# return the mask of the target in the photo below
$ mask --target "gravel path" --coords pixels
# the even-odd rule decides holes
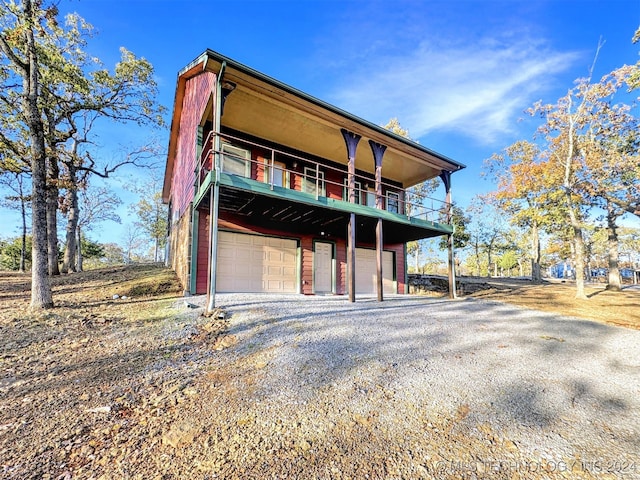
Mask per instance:
[[[242,385],[251,411],[244,413],[264,419],[304,418],[306,441],[302,449],[339,442],[338,432],[345,424],[370,429],[371,455],[364,449],[365,460],[375,464],[374,451],[395,438],[404,449],[414,447],[417,451],[408,458],[397,456],[386,463],[384,476],[431,476],[437,468],[453,477],[490,472],[510,478],[512,474],[534,475],[536,471],[570,477],[640,478],[640,332],[527,310],[500,303],[472,300],[452,301],[401,296],[391,297],[381,304],[365,297],[350,305],[345,298],[260,295],[218,295],[218,305],[231,314],[230,332],[239,343],[227,351],[237,359],[251,357],[260,373],[250,389]],[[393,457],[393,448],[389,446],[382,456]]]
[[[99,308],[59,310],[34,318],[17,313],[0,318],[3,346],[0,350],[0,479],[17,480],[55,479],[142,480],[282,479],[319,480],[374,479],[640,479],[640,331],[522,309],[506,304],[474,299],[452,301],[427,297],[394,296],[381,303],[362,297],[353,305],[343,297],[320,297],[260,295],[218,295],[218,305],[227,312],[227,319],[201,317],[204,297],[168,301],[151,316],[133,314],[144,302],[109,303]]]

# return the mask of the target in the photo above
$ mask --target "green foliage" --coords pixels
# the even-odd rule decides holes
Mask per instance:
[[[503,270],[510,271],[518,265],[518,261],[519,257],[515,251],[511,250],[507,250],[499,257],[498,262],[498,266]]]
[[[0,268],[4,270],[18,271],[20,267],[20,262],[22,246],[22,237],[17,237],[6,240],[0,240]],[[26,243],[25,257],[26,261],[26,269],[30,268],[31,258],[32,241],[31,236],[26,236]]]
[[[465,248],[471,239],[471,233],[466,229],[471,220],[460,207],[454,204],[452,206],[452,218],[451,222],[454,227],[454,249],[461,249]],[[439,248],[442,250],[446,250],[448,248],[447,237],[441,237],[439,244]]]
[[[105,251],[103,245],[96,242],[91,241],[88,237],[85,236],[81,238],[81,251],[83,258],[99,258],[105,255]]]

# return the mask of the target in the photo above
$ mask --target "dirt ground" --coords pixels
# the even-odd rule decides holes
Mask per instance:
[[[252,439],[242,438],[242,427],[257,421],[242,416],[243,392],[236,388],[238,378],[248,389],[260,376],[248,367],[257,365],[253,358],[228,363],[234,368],[218,369],[216,360],[235,340],[225,334],[228,322],[217,315],[187,323],[181,322],[189,308],[176,309],[176,302],[182,302],[174,275],[162,267],[143,265],[102,269],[54,278],[55,309],[35,314],[29,312],[29,276],[3,272],[0,281],[0,479],[97,479],[262,478],[260,471],[275,472],[274,465],[282,466],[279,474],[272,473],[268,478],[305,478],[305,458],[312,444],[286,433],[276,434],[284,425],[271,425],[277,444],[266,434]],[[629,289],[619,293],[590,288],[588,302],[575,301],[570,284],[530,285],[526,282],[492,282],[471,295],[632,328],[640,328],[640,291]],[[370,417],[351,420],[339,434],[343,441],[339,451],[325,451],[327,470],[314,478],[595,478],[587,474],[518,472],[503,477],[476,470],[448,475],[436,470],[384,476],[385,460],[371,464]],[[456,435],[452,426],[467,414],[463,410],[455,417],[429,421],[429,428],[446,434],[448,441],[436,447],[471,462],[488,452],[508,452],[515,447],[493,436],[489,430],[484,450],[470,453],[464,435]],[[242,458],[237,464],[253,465],[256,469],[234,470],[228,461],[240,454],[230,449],[216,453],[228,437],[230,446],[254,441],[261,458]],[[397,464],[412,451],[397,452]],[[205,423],[215,430],[203,436]],[[614,475],[601,475],[596,478],[618,478]],[[223,418],[232,420],[225,426]]]
[[[587,319],[614,325],[636,329],[640,329],[640,285],[623,285],[622,291],[616,291],[606,290],[603,284],[588,284],[586,288],[587,300],[579,300],[575,298],[575,282],[558,280],[548,280],[539,285],[532,285],[529,281],[508,279],[481,279],[473,278],[466,281],[473,282],[479,282],[483,283],[483,288],[469,296],[479,298],[492,299],[534,309]]]

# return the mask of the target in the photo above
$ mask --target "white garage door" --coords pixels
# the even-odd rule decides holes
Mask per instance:
[[[376,250],[364,249],[356,248],[356,293],[369,294],[377,293],[377,281]],[[383,292],[390,294],[396,293],[396,288],[393,279],[393,252],[383,251]]]
[[[297,242],[293,240],[234,233],[220,231],[218,237],[217,292],[254,292],[297,293]]]

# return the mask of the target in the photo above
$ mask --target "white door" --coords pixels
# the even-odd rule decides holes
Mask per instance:
[[[314,293],[332,293],[333,268],[333,245],[330,243],[315,242],[314,261]]]
[[[356,293],[365,294],[373,294],[377,293],[377,278],[376,251],[372,249],[368,249],[356,248],[356,263],[355,267],[356,277]],[[393,252],[383,251],[383,260],[382,264],[383,272],[383,292],[389,294],[396,293],[396,287],[393,278]]]
[[[227,232],[218,232],[217,292],[256,292],[297,293],[297,242],[293,240]]]

